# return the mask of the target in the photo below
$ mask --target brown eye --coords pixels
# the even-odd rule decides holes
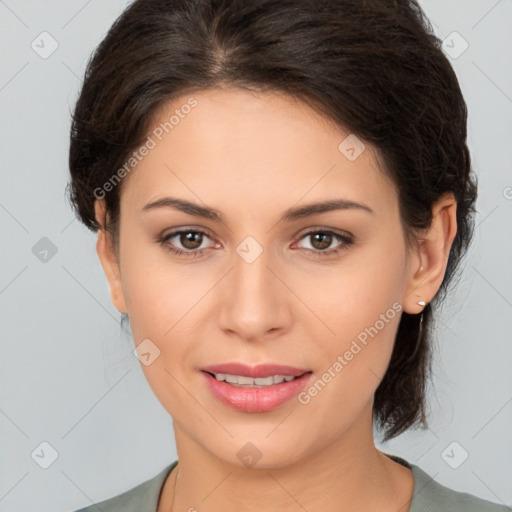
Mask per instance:
[[[178,234],[179,238],[179,241],[185,249],[193,250],[199,248],[201,244],[202,240],[203,234],[198,232],[189,231],[187,232],[182,232]]]
[[[311,248],[306,248],[312,255],[321,257],[322,256],[330,256],[338,254],[347,249],[354,241],[352,237],[340,234],[327,230],[319,230],[315,231],[311,231],[302,236],[300,240],[306,240],[310,241]],[[331,247],[334,241],[338,241],[338,248],[334,248],[330,250],[325,250]]]
[[[312,241],[312,245],[317,249],[322,250],[328,248],[331,244],[333,238],[331,234],[320,232],[309,235]]]
[[[207,247],[200,248],[205,238],[210,238],[207,233],[200,230],[192,229],[182,229],[157,238],[156,241],[168,251],[180,256],[193,257],[201,255]]]

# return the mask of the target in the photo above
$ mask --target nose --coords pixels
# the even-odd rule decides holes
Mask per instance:
[[[270,251],[260,250],[258,246],[249,240],[248,245],[241,244],[238,248],[233,267],[223,281],[221,306],[218,318],[221,329],[233,337],[246,341],[261,341],[273,338],[290,329],[292,318],[292,312],[291,307],[293,295],[285,285],[285,277],[278,262],[270,257]]]

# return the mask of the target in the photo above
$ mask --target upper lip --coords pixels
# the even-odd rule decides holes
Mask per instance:
[[[263,364],[254,366],[250,366],[239,363],[234,362],[208,366],[200,368],[202,371],[214,374],[224,374],[251,377],[254,378],[262,378],[275,375],[292,376],[299,376],[312,370],[298,368],[286,365],[272,364]]]

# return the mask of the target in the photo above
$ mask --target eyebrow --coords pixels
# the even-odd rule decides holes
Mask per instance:
[[[319,214],[337,210],[360,210],[373,214],[375,213],[368,205],[345,199],[338,199],[315,203],[299,207],[287,209],[279,221],[292,221]],[[169,197],[165,197],[147,204],[143,207],[143,211],[147,211],[162,208],[174,208],[190,215],[199,217],[223,223],[224,219],[222,215],[218,210],[208,207],[201,206],[183,199]]]

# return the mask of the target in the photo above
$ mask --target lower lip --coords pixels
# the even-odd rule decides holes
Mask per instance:
[[[266,412],[277,408],[298,395],[312,376],[312,373],[307,373],[291,381],[259,388],[251,387],[234,386],[224,381],[219,381],[207,372],[201,372],[206,380],[208,386],[213,395],[226,405],[239,411],[248,412]]]

